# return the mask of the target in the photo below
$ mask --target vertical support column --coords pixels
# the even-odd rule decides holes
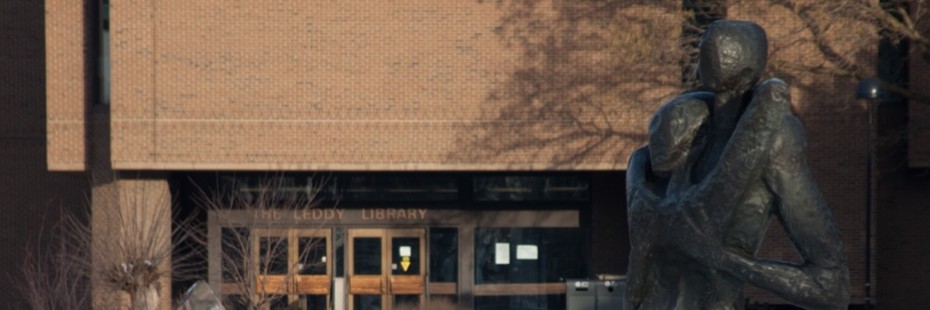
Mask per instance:
[[[474,294],[475,276],[474,250],[475,236],[475,220],[470,220],[459,226],[459,268],[458,283],[459,309],[474,309],[474,304],[475,298]]]
[[[227,293],[222,290],[223,279],[222,272],[223,261],[222,260],[222,227],[220,224],[219,217],[214,210],[208,213],[208,278],[212,291],[221,296]]]
[[[170,309],[172,236],[172,213],[170,191],[165,175],[160,173],[121,176],[111,171],[98,171],[94,173],[92,195],[91,248],[93,264],[93,302],[96,309],[126,308],[137,309]]]

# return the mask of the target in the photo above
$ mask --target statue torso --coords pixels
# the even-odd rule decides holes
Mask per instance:
[[[676,309],[742,309],[743,298],[741,294],[744,283],[736,278],[689,261],[685,258],[677,258],[665,263],[678,265],[674,268],[677,277],[669,272],[665,274],[666,285],[671,286],[675,285],[679,289],[668,291],[676,301],[674,305],[666,305]],[[752,257],[759,248],[775,212],[774,196],[761,178],[750,184],[723,230],[723,242],[726,247]],[[695,139],[691,149],[686,167],[671,177],[668,190],[669,194],[686,188],[701,181],[718,164],[729,137],[727,133],[712,135],[706,130],[701,130]]]

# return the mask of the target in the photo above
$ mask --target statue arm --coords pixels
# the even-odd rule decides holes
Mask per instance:
[[[787,85],[783,81],[772,78],[756,87],[753,96],[725,148],[717,166],[697,184],[675,198],[679,202],[668,198],[667,203],[673,203],[692,208],[704,213],[705,220],[712,221],[711,229],[728,223],[733,208],[738,206],[748,185],[761,177],[771,151],[776,133],[782,125],[782,121],[789,112],[790,102]]]
[[[642,147],[631,155],[628,166],[627,179],[627,192],[628,202],[627,206],[630,242],[631,248],[627,275],[626,296],[625,301],[630,309],[639,309],[641,304],[647,299],[654,295],[656,274],[653,269],[654,261],[653,257],[656,229],[655,206],[659,199],[655,182],[649,180],[653,178],[651,168],[649,147]]]
[[[793,116],[788,116],[775,141],[772,157],[763,177],[766,184],[776,197],[781,222],[804,261],[801,266],[783,262],[760,260],[725,250],[721,258],[719,268],[725,270],[741,279],[773,293],[799,306],[815,309],[846,309],[849,301],[849,291],[848,270],[841,237],[827,205],[808,170],[804,150],[805,144],[802,124]]]

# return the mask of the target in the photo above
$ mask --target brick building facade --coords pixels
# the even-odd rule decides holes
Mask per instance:
[[[266,172],[400,175],[409,176],[584,176],[589,199],[577,207],[578,227],[587,231],[585,276],[625,273],[627,249],[623,176],[629,154],[645,142],[646,122],[658,106],[683,90],[681,79],[681,1],[603,3],[582,1],[479,1],[457,2],[417,1],[385,2],[110,0],[109,13],[101,13],[98,1],[9,1],[0,4],[0,68],[0,99],[4,110],[2,194],[6,201],[1,247],[19,250],[39,230],[41,213],[53,206],[83,206],[84,196],[113,182],[149,182],[161,186],[192,175]],[[930,296],[919,289],[930,276],[920,261],[926,216],[928,154],[925,150],[927,108],[918,104],[883,110],[885,128],[908,123],[909,151],[899,157],[907,166],[877,176],[879,191],[873,211],[872,274],[866,277],[865,191],[867,112],[853,96],[856,81],[772,71],[792,86],[793,109],[807,128],[809,164],[843,234],[851,273],[852,305],[864,304],[866,278],[870,278],[874,303],[889,310],[930,305]],[[817,63],[822,55],[813,45],[788,44],[807,35],[793,13],[770,6],[741,5],[728,8],[729,18],[754,20],[768,31],[773,61]],[[772,224],[759,256],[797,262],[798,256],[777,222]],[[783,304],[782,300],[754,288],[746,288],[748,302]],[[1,268],[15,271],[21,251],[10,251],[0,257]],[[925,82],[921,63],[911,64],[911,86]],[[873,49],[856,60],[871,66],[877,65],[878,40]],[[459,289],[480,295],[480,284],[459,284]],[[124,180],[104,181],[116,171]],[[105,210],[101,203],[92,200],[92,210]],[[108,79],[98,68],[109,63]],[[110,57],[97,58],[106,49]],[[857,30],[836,35],[857,35]]]

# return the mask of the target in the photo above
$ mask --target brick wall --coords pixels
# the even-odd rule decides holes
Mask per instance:
[[[77,1],[63,0],[48,0],[47,5],[44,36],[46,44],[44,51],[36,51],[37,55],[45,53],[47,61],[46,68],[37,67],[35,73],[47,73],[45,84],[47,98],[45,103],[47,107],[47,125],[48,151],[46,155],[49,169],[57,171],[81,171],[86,169],[87,162],[86,133],[86,109],[96,91],[93,87],[93,77],[96,73],[94,65],[96,50],[93,45],[95,32],[91,30],[96,24],[94,0]],[[38,40],[43,39],[40,31]]]
[[[630,150],[643,142],[644,122],[656,106],[678,90],[675,59],[659,59],[663,53],[644,54],[655,65],[619,66],[626,55],[616,53],[617,42],[635,42],[657,51],[674,50],[679,25],[664,22],[677,15],[677,4],[659,5],[554,2],[527,3],[404,1],[386,7],[379,1],[330,2],[318,1],[191,2],[178,0],[151,2],[112,1],[113,99],[113,167],[119,169],[475,170],[560,168],[567,169],[623,169]],[[654,36],[615,37],[616,20],[628,20]]]

